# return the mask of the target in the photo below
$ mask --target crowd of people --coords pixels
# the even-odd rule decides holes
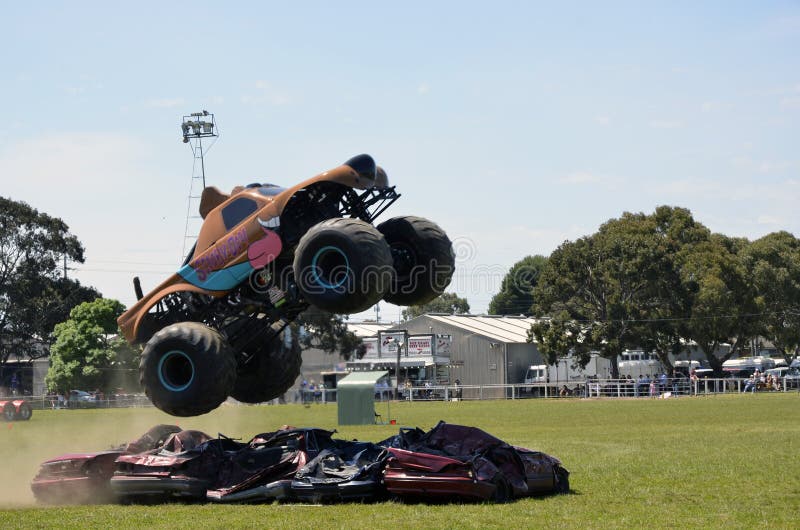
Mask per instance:
[[[781,391],[781,382],[779,377],[776,377],[771,374],[766,374],[758,369],[756,369],[754,373],[749,376],[742,389],[742,392],[754,392],[757,390],[768,390]]]

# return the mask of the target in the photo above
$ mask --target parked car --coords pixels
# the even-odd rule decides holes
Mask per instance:
[[[384,483],[388,492],[401,498],[452,500],[490,500],[496,502],[505,502],[515,498],[546,493],[565,493],[569,491],[569,473],[558,459],[544,453],[510,445],[480,429],[441,422],[428,432],[417,429],[401,429],[401,433],[380,443],[388,447],[389,455],[385,463]]]
[[[117,448],[105,451],[66,454],[43,462],[31,485],[32,492],[38,501],[51,504],[61,504],[65,503],[76,504],[109,502],[115,499],[109,488],[109,481],[115,469],[114,462],[122,454],[146,451],[162,445],[171,434],[181,431],[179,427],[172,425],[156,425],[136,440]]]
[[[786,389],[800,388],[800,366],[792,366],[785,370],[782,376],[781,380],[781,384],[785,386]]]
[[[32,415],[32,409],[30,404],[21,399],[9,398],[0,399],[0,412],[4,421],[26,421],[30,419]]]
[[[92,394],[88,392],[80,390],[70,390],[68,398],[68,407],[74,408],[94,407],[97,403],[96,397]]]

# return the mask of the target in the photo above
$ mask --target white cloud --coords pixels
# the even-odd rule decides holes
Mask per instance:
[[[783,224],[783,220],[777,217],[769,215],[760,215],[757,219],[757,223],[767,225],[779,225]]]
[[[246,94],[241,96],[240,100],[243,104],[250,105],[264,105],[281,106],[293,103],[293,98],[283,90],[276,88],[268,80],[258,80],[254,82],[255,94]]]
[[[609,116],[603,115],[596,115],[594,119],[595,122],[601,125],[608,125],[611,121]]]
[[[794,97],[785,97],[780,100],[780,107],[785,110],[800,110],[800,96],[796,96]]]
[[[428,83],[424,82],[420,84],[419,84],[417,88],[417,92],[420,96],[421,95],[427,94],[430,90]]]
[[[149,108],[173,108],[186,105],[185,98],[179,97],[177,98],[160,98],[150,99],[145,102],[145,106]]]
[[[709,113],[720,112],[728,109],[730,106],[729,104],[719,101],[715,100],[712,100],[701,103],[701,111],[705,113]]]
[[[558,181],[565,184],[581,184],[600,183],[603,179],[598,175],[593,173],[582,171],[578,171],[566,175],[559,178]]]
[[[652,120],[649,124],[651,128],[662,129],[673,129],[682,127],[683,123],[679,121],[671,120]]]
[[[736,156],[731,159],[732,164],[737,168],[745,171],[756,172],[766,174],[783,173],[790,169],[795,165],[791,162],[778,160],[778,161],[763,160],[759,161],[754,160],[750,157],[744,156]]]
[[[65,87],[65,92],[71,96],[75,96],[80,95],[86,92],[86,88],[81,86],[77,86],[75,87]]]

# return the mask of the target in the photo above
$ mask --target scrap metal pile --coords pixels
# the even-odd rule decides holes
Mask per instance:
[[[441,422],[429,431],[401,428],[399,434],[377,443],[336,439],[332,430],[282,426],[279,430],[257,435],[246,443],[221,435],[213,437],[197,430],[183,430],[173,425],[158,425],[133,442],[113,450],[91,453],[66,454],[43,463],[31,486],[36,499],[43,503],[148,502],[190,501],[227,503],[280,501],[326,503],[353,501],[414,500],[446,502],[481,501],[505,502],[525,496],[569,492],[569,473],[556,458],[540,452],[513,446],[479,429]]]

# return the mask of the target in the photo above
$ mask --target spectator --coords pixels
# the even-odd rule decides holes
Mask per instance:
[[[752,374],[747,381],[746,381],[743,389],[742,392],[755,392],[757,384],[756,374]]]

